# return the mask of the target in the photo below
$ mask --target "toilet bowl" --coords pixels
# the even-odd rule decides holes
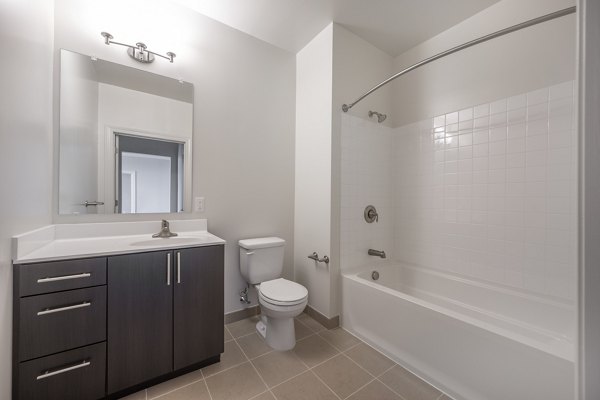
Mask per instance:
[[[302,313],[308,302],[308,290],[300,284],[280,278],[283,268],[284,240],[276,237],[261,238],[240,240],[240,271],[245,280],[256,288],[262,312],[261,320],[256,324],[257,331],[271,348],[283,351],[292,349],[295,345],[295,339],[294,318]]]
[[[295,345],[295,335],[294,318],[302,313],[308,302],[308,292],[305,287],[294,282],[280,278],[274,280],[268,281],[261,284],[258,289],[259,301],[264,318],[257,324],[257,330],[259,334],[265,338],[267,344],[273,349],[283,351],[292,349]]]

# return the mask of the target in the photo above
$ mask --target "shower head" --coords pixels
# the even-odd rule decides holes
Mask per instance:
[[[370,111],[369,110],[368,115],[370,118],[374,116],[374,115],[377,116],[378,123],[382,123],[387,117],[387,115],[386,114],[382,114],[378,112],[374,111]]]

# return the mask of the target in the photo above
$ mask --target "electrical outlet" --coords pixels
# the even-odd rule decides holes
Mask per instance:
[[[205,198],[203,197],[196,197],[194,200],[194,211],[197,212],[204,212],[205,210]]]

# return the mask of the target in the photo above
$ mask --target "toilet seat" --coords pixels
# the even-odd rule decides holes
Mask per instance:
[[[267,303],[280,306],[292,306],[300,304],[304,302],[308,295],[308,290],[303,286],[295,282],[281,278],[280,278],[260,283],[259,294],[259,298]]]

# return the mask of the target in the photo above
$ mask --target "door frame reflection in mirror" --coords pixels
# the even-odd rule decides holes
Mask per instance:
[[[116,186],[117,186],[116,177],[117,165],[116,142],[116,135],[123,135],[141,138],[159,140],[170,142],[181,143],[184,147],[183,152],[184,156],[183,165],[183,212],[191,212],[192,176],[192,139],[175,133],[167,135],[140,130],[134,130],[110,126],[105,127],[104,144],[104,168],[99,168],[98,172],[103,175],[98,178],[98,192],[101,198],[111,199],[103,208],[99,213],[110,214],[116,214],[115,200],[117,195]]]

